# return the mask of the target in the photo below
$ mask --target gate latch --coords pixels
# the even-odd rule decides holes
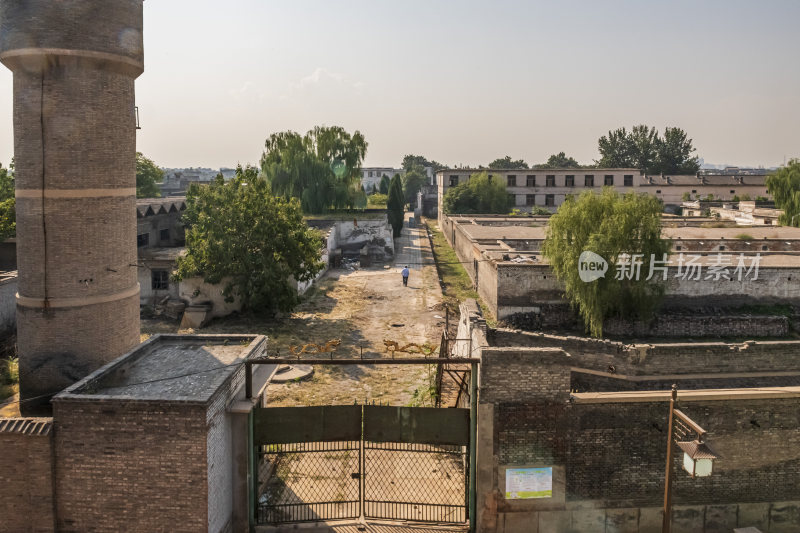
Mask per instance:
[[[351,473],[351,478],[354,479],[360,479],[361,475],[359,472],[353,472],[355,473]]]

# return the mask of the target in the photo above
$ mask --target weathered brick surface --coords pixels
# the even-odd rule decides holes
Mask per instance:
[[[139,340],[139,295],[134,295],[123,301],[83,307],[40,310],[19,306],[17,310],[17,323],[21,393],[25,399],[62,390],[135,346]]]
[[[115,400],[80,401],[82,400],[54,401],[56,480],[56,509],[58,530],[68,532],[111,531],[160,531],[189,532],[206,531],[209,523],[208,511],[207,414],[205,405]]]
[[[609,365],[614,365],[617,373],[639,375],[708,373],[767,372],[800,371],[800,342],[792,340],[786,341],[750,341],[739,343],[711,342],[696,342],[629,344],[602,339],[574,336],[554,335],[499,329],[489,331],[488,336],[492,347],[541,347],[562,349],[571,355],[570,365],[593,370],[606,371]]]
[[[120,293],[135,291],[138,287],[135,234],[135,154],[134,79],[142,72],[142,0],[76,0],[67,4],[45,0],[0,3],[0,51],[5,65],[14,71],[14,147],[16,168],[19,293],[22,298],[18,306],[21,394],[24,398],[55,392],[106,362],[132,348],[138,341],[138,298],[120,298]],[[91,302],[90,298],[112,299],[113,303]],[[110,321],[111,328],[95,327]]]
[[[48,429],[31,432],[19,427],[30,423],[50,426],[52,419],[0,419],[0,533],[15,533],[26,532],[45,533],[54,531],[53,493],[52,433]]]

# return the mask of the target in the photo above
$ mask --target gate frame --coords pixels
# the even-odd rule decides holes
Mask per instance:
[[[476,517],[476,466],[478,370],[479,358],[395,358],[326,359],[314,358],[274,358],[262,357],[245,360],[245,395],[247,400],[252,400],[253,365],[264,364],[278,365],[285,364],[332,365],[368,365],[372,364],[397,365],[416,365],[445,364],[457,362],[471,365],[470,380],[470,427],[469,450],[469,499],[468,512],[470,533],[475,533]],[[256,447],[254,443],[254,419],[252,408],[248,417],[248,442],[250,453],[248,453],[248,485],[250,492],[248,511],[248,520],[251,532],[255,531],[257,506],[256,473]]]

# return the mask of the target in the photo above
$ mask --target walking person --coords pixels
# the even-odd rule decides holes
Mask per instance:
[[[407,286],[409,274],[410,272],[408,266],[406,265],[402,271],[403,286]]]

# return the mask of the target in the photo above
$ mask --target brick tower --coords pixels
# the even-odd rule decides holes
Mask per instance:
[[[0,61],[13,71],[13,109],[16,180],[18,267],[17,326],[22,410],[30,413],[56,393],[139,343],[139,290],[136,264],[137,260],[135,206],[135,135],[134,80],[143,72],[142,0],[0,0]]]

